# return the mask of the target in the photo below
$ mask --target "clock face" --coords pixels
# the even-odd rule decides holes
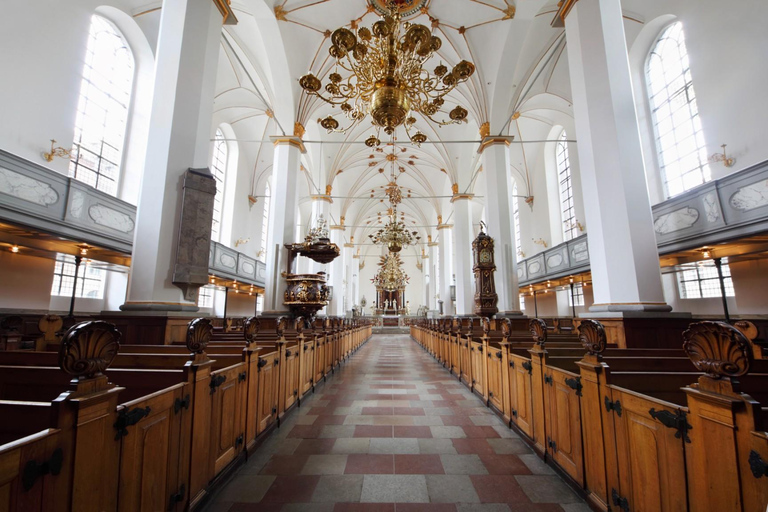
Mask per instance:
[[[480,263],[489,263],[491,260],[491,256],[490,251],[486,250],[482,250],[479,255],[479,259]]]

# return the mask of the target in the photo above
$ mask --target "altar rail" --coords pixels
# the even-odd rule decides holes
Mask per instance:
[[[606,335],[599,321],[582,320],[577,333],[552,333],[543,320],[495,320],[458,318],[426,321],[411,327],[411,336],[528,441],[539,455],[554,465],[582,491],[595,509],[620,511],[724,511],[763,512],[768,504],[768,360],[755,358],[760,353],[751,341],[757,330],[746,321],[737,328],[721,322],[698,322],[679,334],[683,349],[618,349],[606,347]]]
[[[266,433],[281,423],[281,419],[371,336],[371,328],[365,321],[334,318],[295,321],[285,318],[247,318],[240,333],[215,332],[207,319],[195,319],[189,324],[185,343],[171,346],[118,345],[119,332],[108,322],[92,321],[77,324],[65,333],[58,351],[9,351],[0,353],[0,457],[0,511],[180,511],[200,509],[211,492],[242,461],[252,455]]]

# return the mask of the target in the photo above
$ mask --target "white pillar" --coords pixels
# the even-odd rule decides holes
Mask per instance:
[[[426,304],[429,310],[433,311],[437,309],[436,299],[436,295],[439,289],[439,285],[437,281],[437,273],[436,268],[439,263],[436,256],[436,247],[439,245],[435,242],[432,242],[430,235],[428,244],[428,248],[430,275],[430,280],[428,292],[428,300]]]
[[[443,301],[443,315],[450,316],[454,314],[453,308],[450,295],[450,287],[452,279],[450,261],[452,251],[451,236],[451,231],[452,225],[449,225],[440,223],[437,228],[439,232],[439,251],[440,283],[437,284],[439,292],[440,300]],[[439,312],[439,304],[435,307]]]
[[[487,233],[494,238],[494,256],[496,267],[495,282],[498,299],[499,315],[520,315],[517,269],[517,252],[514,234],[514,222],[511,205],[512,193],[514,184],[511,175],[509,145],[512,137],[485,137],[479,149],[483,156],[483,173],[485,177],[486,190],[484,191],[485,203],[485,213],[487,220]]]
[[[155,78],[146,157],[138,207],[130,277],[126,302],[120,309],[132,310],[197,311],[195,301],[185,299],[182,290],[172,284],[179,225],[183,178],[188,169],[205,169],[209,164],[210,138],[217,66],[223,19],[214,2],[195,0],[164,0],[161,16],[155,68]]]
[[[620,0],[581,0],[575,4],[566,19],[566,34],[585,211],[588,234],[595,303],[589,309],[594,312],[651,311],[671,311],[664,300],[657,249],[628,60]]]
[[[298,202],[297,193],[300,170],[300,158],[305,149],[300,139],[296,137],[271,137],[275,147],[271,191],[266,272],[267,272],[264,305],[264,314],[284,313],[289,309],[283,305],[284,292],[287,285],[281,274],[287,270],[289,251],[283,246],[297,241],[297,232]]]
[[[473,315],[474,305],[473,274],[472,250],[471,246],[473,239],[471,197],[456,195],[453,200],[455,226],[453,230],[455,255],[454,270],[456,277],[456,315]]]
[[[333,298],[326,309],[330,315],[337,316],[345,316],[343,290],[344,270],[344,257],[346,252],[343,248],[343,242],[344,226],[331,226],[330,231],[331,239],[332,243],[336,244],[342,251],[338,257],[334,260],[329,267],[330,277],[329,285],[333,287]]]
[[[356,279],[353,270],[353,258],[355,251],[353,243],[350,240],[350,243],[346,243],[343,248],[344,254],[345,277],[346,281],[345,292],[345,312],[351,312],[354,305],[353,292],[353,279]]]

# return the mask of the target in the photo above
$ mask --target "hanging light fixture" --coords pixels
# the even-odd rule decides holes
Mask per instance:
[[[415,111],[435,124],[444,125],[465,121],[469,112],[459,104],[449,112],[447,121],[435,119],[445,102],[445,96],[459,84],[469,79],[475,71],[474,63],[463,60],[450,69],[440,62],[431,73],[423,67],[441,47],[443,41],[425,25],[402,22],[397,1],[388,2],[388,12],[370,28],[362,27],[355,33],[346,28],[339,28],[332,32],[329,52],[336,62],[336,69],[328,75],[328,81],[324,87],[320,79],[311,73],[302,76],[299,82],[306,94],[315,95],[333,106],[340,106],[341,110],[352,123],[345,128],[340,128],[339,121],[331,115],[317,121],[329,132],[339,131],[344,132],[370,115],[374,126],[392,135],[397,127],[404,126],[410,140],[418,146],[428,138],[418,130],[411,134],[416,118],[411,115]],[[377,134],[367,138],[365,142],[370,148],[381,144]]]

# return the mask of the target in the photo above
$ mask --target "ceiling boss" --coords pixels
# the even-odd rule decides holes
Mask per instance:
[[[449,112],[447,121],[436,119],[445,102],[445,96],[459,84],[469,79],[475,71],[474,63],[463,60],[450,70],[441,61],[431,73],[423,67],[441,47],[443,41],[424,25],[401,22],[400,5],[408,2],[389,1],[388,10],[371,28],[360,27],[356,34],[347,28],[339,28],[332,33],[329,53],[335,60],[335,70],[329,74],[324,88],[320,79],[310,73],[300,78],[300,85],[307,94],[315,95],[330,104],[337,106],[352,123],[344,129],[332,115],[317,121],[329,132],[344,132],[370,115],[373,125],[377,127],[377,134],[369,136],[365,143],[371,147],[380,145],[378,130],[382,129],[391,136],[397,127],[403,125],[410,140],[417,146],[426,141],[427,136],[417,130],[412,134],[417,119],[411,115],[416,112],[437,125],[447,125],[465,121],[469,112],[459,104]]]

